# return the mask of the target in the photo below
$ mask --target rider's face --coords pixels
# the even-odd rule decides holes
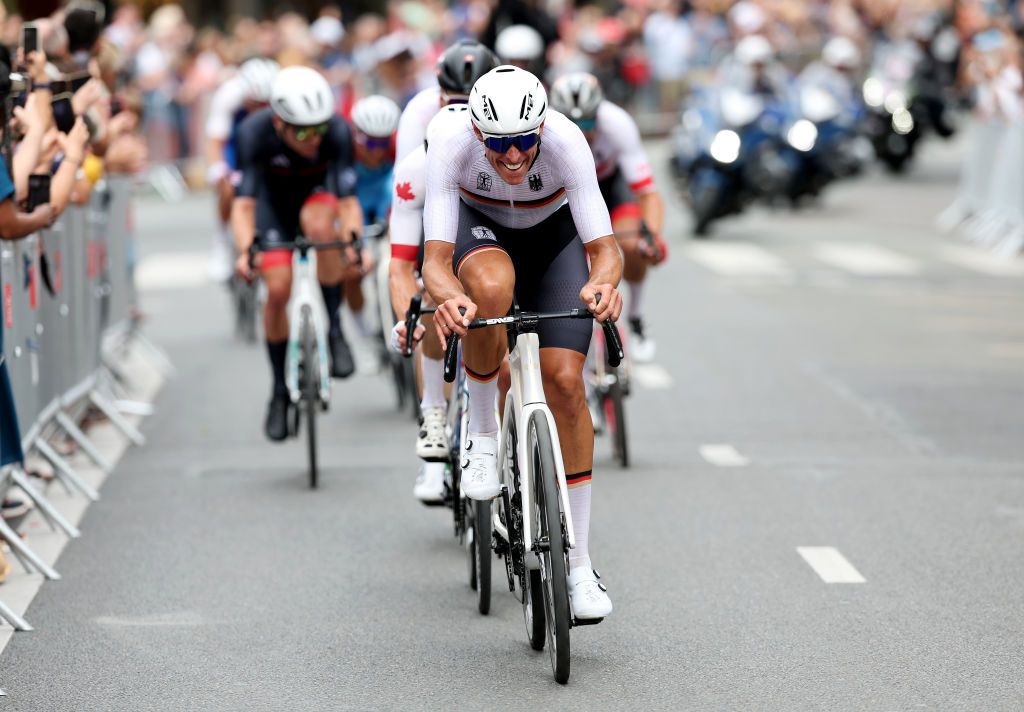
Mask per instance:
[[[523,182],[538,153],[540,146],[539,142],[524,151],[519,149],[516,145],[512,145],[503,154],[484,146],[485,155],[488,161],[501,179],[510,185],[517,185]],[[483,136],[477,131],[478,138],[483,142]],[[543,126],[539,133],[543,134]]]
[[[278,126],[278,131],[284,142],[291,150],[306,159],[315,159],[318,154],[323,137],[323,132],[317,127],[298,127],[282,122]]]

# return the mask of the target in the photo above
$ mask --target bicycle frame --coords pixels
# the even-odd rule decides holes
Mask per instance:
[[[296,250],[293,255],[292,292],[288,307],[289,329],[289,338],[285,374],[286,384],[291,402],[298,403],[301,398],[301,385],[299,381],[299,355],[301,350],[302,338],[301,330],[303,309],[309,307],[317,348],[319,365],[319,395],[321,402],[325,404],[329,402],[331,384],[327,346],[326,308],[317,285],[315,250]]]
[[[512,383],[506,398],[499,442],[498,461],[502,475],[506,477],[507,469],[502,466],[508,456],[509,427],[514,423],[517,435],[517,459],[520,468],[519,489],[521,494],[523,526],[522,537],[526,548],[527,568],[537,569],[540,563],[533,550],[532,513],[525,503],[531,502],[530,491],[533,480],[533,462],[529,450],[527,427],[533,413],[540,411],[547,416],[551,434],[560,496],[569,548],[576,548],[560,444],[554,418],[545,400],[540,361],[539,336],[534,331],[517,335],[516,343],[509,356]],[[492,520],[496,533],[509,542],[507,527],[503,525],[496,509]],[[499,507],[502,500],[501,496],[493,501],[492,507]],[[513,489],[510,482],[504,482],[511,494]]]

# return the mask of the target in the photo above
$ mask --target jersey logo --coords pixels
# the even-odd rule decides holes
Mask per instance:
[[[486,226],[479,226],[471,228],[471,234],[478,240],[488,240],[497,242],[497,239],[494,233]]]
[[[491,179],[489,175],[482,172],[478,174],[477,185],[477,190],[491,191]]]
[[[543,182],[540,174],[533,174],[528,177],[529,188],[534,192],[540,191],[543,187]]]
[[[282,154],[280,154],[273,157],[270,162],[270,165],[278,167],[290,167],[290,162],[288,157]]]
[[[408,182],[398,183],[395,188],[397,197],[401,200],[406,201],[411,201],[415,199],[415,195],[411,188],[411,183],[407,181]]]

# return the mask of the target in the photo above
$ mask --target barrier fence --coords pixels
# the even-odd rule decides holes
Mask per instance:
[[[125,412],[145,413],[148,406],[128,401],[124,375],[118,371],[119,356],[130,342],[144,346],[162,369],[167,364],[157,350],[138,334],[133,316],[136,299],[133,278],[132,178],[112,176],[98,182],[87,205],[69,207],[51,228],[14,242],[0,242],[0,302],[2,306],[2,368],[7,370],[13,396],[13,413],[0,389],[0,419],[9,420],[0,427],[0,493],[14,484],[24,491],[50,526],[75,539],[80,532],[33,486],[23,468],[25,455],[33,452],[51,463],[57,481],[68,491],[95,500],[99,495],[52,445],[53,435],[66,435],[102,470],[109,472],[112,467],[80,428],[81,418],[90,406],[96,408],[133,442],[141,445],[145,439],[124,416]],[[0,519],[0,535],[27,571],[37,571],[49,579],[60,578],[57,572],[36,555],[4,520]],[[0,617],[19,630],[32,629],[26,621],[0,602]],[[20,438],[2,437],[14,431],[10,419],[15,419]]]
[[[988,248],[1001,257],[1010,258],[1024,252],[1024,121],[1008,119],[998,115],[987,117],[976,115],[971,117],[967,129],[967,151],[956,199],[938,218],[939,226],[946,230],[960,228],[968,239]]]

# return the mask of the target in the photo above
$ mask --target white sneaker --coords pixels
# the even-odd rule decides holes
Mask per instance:
[[[413,494],[415,498],[426,504],[438,504],[444,501],[444,482],[445,462],[431,462],[422,464],[416,480]]]
[[[574,618],[588,620],[604,618],[612,612],[612,603],[607,594],[607,587],[599,582],[597,572],[584,566],[573,569],[568,576],[568,588],[571,608]]]
[[[449,452],[448,440],[446,430],[446,413],[443,407],[433,407],[424,410],[423,417],[416,443],[416,453],[418,457],[429,462],[439,462],[447,459]]]
[[[465,456],[462,464],[461,483],[462,491],[468,498],[476,500],[489,500],[497,497],[500,492],[500,482],[498,477],[496,456],[497,450],[497,435],[481,434],[470,434],[465,450]]]

